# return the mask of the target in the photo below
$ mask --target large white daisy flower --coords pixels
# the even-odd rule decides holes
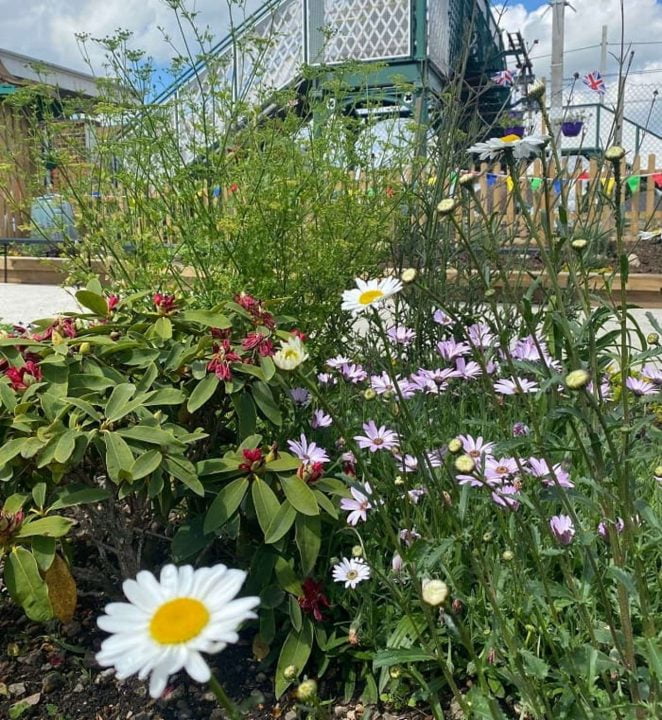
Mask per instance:
[[[479,142],[467,149],[467,153],[478,154],[480,160],[492,160],[496,159],[505,152],[512,152],[514,159],[526,159],[532,155],[537,155],[545,145],[549,141],[550,137],[546,135],[531,135],[521,138],[516,135],[512,134],[499,138],[492,138],[484,142]]]
[[[200,652],[215,653],[238,641],[237,628],[246,620],[257,617],[252,611],[260,603],[258,596],[234,599],[244,582],[247,573],[221,565],[195,570],[190,566],[176,567],[170,564],[163,567],[159,580],[149,571],[140,571],[134,579],[123,582],[123,591],[129,602],[109,603],[97,621],[98,626],[113,635],[103,641],[100,652],[95,657],[102,667],[115,667],[117,678],[124,679],[136,673],[144,680],[151,673],[149,691],[153,698],[159,698],[165,690],[169,676],[183,669],[197,682],[208,682],[211,676],[210,670]]]
[[[387,277],[382,279],[365,281],[359,278],[355,280],[357,287],[343,292],[342,310],[348,311],[354,314],[358,314],[364,311],[368,308],[376,305],[394,295],[402,289],[403,285],[401,281],[394,277]]]
[[[336,564],[333,568],[332,575],[334,581],[344,583],[345,588],[355,589],[358,583],[367,580],[371,577],[371,571],[369,566],[361,559],[349,558],[343,557],[340,563]]]

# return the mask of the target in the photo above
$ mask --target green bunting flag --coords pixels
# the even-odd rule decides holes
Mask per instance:
[[[627,184],[631,192],[635,192],[640,189],[641,181],[641,177],[634,175],[626,179]]]
[[[534,192],[538,190],[542,187],[543,183],[543,179],[542,178],[534,177],[535,178],[531,178],[530,183],[531,188]]]

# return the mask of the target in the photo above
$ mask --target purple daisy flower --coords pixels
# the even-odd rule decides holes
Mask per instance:
[[[288,440],[288,447],[295,456],[304,463],[308,465],[319,463],[323,464],[329,462],[329,457],[326,451],[322,448],[317,446],[315,442],[308,442],[304,434],[302,433],[299,441]]]
[[[474,379],[480,376],[482,372],[480,365],[474,361],[467,362],[464,358],[458,358],[456,361],[456,370],[463,379]]]
[[[540,478],[545,486],[551,487],[557,484],[561,487],[566,488],[574,488],[574,484],[570,479],[569,473],[564,469],[560,463],[554,464],[551,470],[546,460],[540,458],[530,457],[527,462],[529,472],[533,477]]]
[[[653,383],[633,377],[628,377],[626,380],[626,387],[638,396],[657,394],[658,388]]]
[[[344,379],[354,384],[359,383],[367,379],[368,375],[361,365],[355,364],[346,364],[341,365],[340,371]]]
[[[575,533],[575,528],[571,518],[566,515],[558,515],[552,517],[549,521],[550,530],[557,541],[563,545],[569,545],[573,540]]]
[[[511,484],[498,487],[492,491],[491,496],[494,503],[509,510],[518,510],[520,503],[518,498],[519,496],[519,489],[515,486]]]
[[[368,496],[372,492],[368,484],[365,488],[367,495],[353,487],[349,488],[352,498],[342,498],[340,502],[341,509],[345,511],[349,511],[347,518],[347,523],[355,527],[361,519],[364,523],[367,519],[367,511],[373,508]]]
[[[414,330],[403,326],[393,326],[387,330],[387,335],[392,342],[405,346],[409,346],[416,339],[416,334]]]
[[[311,427],[315,429],[332,426],[333,421],[331,416],[327,414],[321,409],[316,409],[313,413],[311,420]]]
[[[361,449],[369,449],[372,453],[382,450],[391,450],[398,447],[399,439],[397,433],[383,426],[377,427],[374,421],[370,420],[362,426],[366,436],[354,436],[354,439],[358,444]]]
[[[490,485],[506,485],[518,474],[519,470],[516,459],[509,457],[496,458],[488,456],[485,460],[483,473],[486,481]]]
[[[451,339],[437,343],[437,350],[444,360],[450,361],[469,353],[472,347],[468,343],[462,342],[458,342],[451,338]]]
[[[495,382],[493,386],[495,391],[499,394],[506,395],[514,395],[519,394],[534,393],[538,391],[539,387],[535,382],[522,378],[516,378],[512,377],[508,379],[502,379]]]
[[[451,326],[455,323],[450,316],[440,309],[436,309],[433,313],[433,318],[434,322],[445,327]]]
[[[297,387],[290,389],[289,393],[291,397],[294,404],[299,406],[304,407],[311,403],[311,395],[305,388]]]
[[[492,346],[496,338],[488,325],[482,322],[478,322],[469,326],[467,329],[467,338],[472,346],[477,349],[486,349]]]
[[[616,521],[612,521],[605,519],[598,524],[597,530],[600,537],[607,540],[608,534],[608,525],[612,524],[618,534],[622,533],[624,529],[624,522],[622,518],[618,517]]]

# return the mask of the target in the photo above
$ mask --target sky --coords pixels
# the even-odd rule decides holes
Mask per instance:
[[[161,65],[166,65],[173,51],[163,39],[163,31],[174,39],[179,37],[174,14],[165,0],[14,0],[0,0],[0,47],[81,70],[86,70],[75,36],[76,32],[86,32],[96,37],[108,35],[118,28],[126,28],[134,31],[133,46],[145,49]],[[620,35],[619,0],[570,0],[576,11],[566,10],[566,46],[565,77],[571,77],[573,72],[585,73],[599,67],[601,26],[608,24],[610,51],[617,52]],[[626,0],[626,40],[635,42],[632,82],[649,88],[662,80],[662,0]],[[493,0],[492,4],[502,26],[508,30],[521,30],[528,45],[538,40],[531,53],[538,76],[549,77],[549,55],[551,47],[551,11],[547,10],[548,3],[541,0]],[[199,14],[198,20],[201,25],[209,25],[220,40],[228,26],[228,4],[234,5],[235,22],[242,19],[235,0],[188,0]],[[97,70],[102,65],[102,55],[94,51],[91,57]],[[263,0],[248,0],[248,10],[261,6]],[[616,63],[610,58],[608,73],[616,72]]]

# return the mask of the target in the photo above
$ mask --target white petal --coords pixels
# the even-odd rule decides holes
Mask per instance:
[[[194,568],[190,565],[186,565],[179,568],[179,596],[186,597],[190,596],[194,581]]]
[[[157,699],[161,697],[167,685],[168,677],[168,672],[158,672],[155,668],[150,678],[149,691],[151,698]]]
[[[174,597],[178,595],[179,579],[178,571],[176,566],[172,564],[168,564],[162,568],[160,575],[160,583],[165,594],[170,598]]]
[[[185,666],[185,669],[189,676],[198,682],[203,683],[208,682],[211,676],[210,670],[207,664],[198,652],[193,651],[189,651]]]
[[[158,605],[168,599],[163,589],[153,574],[148,571],[140,571],[136,577],[136,581],[140,587],[146,591],[154,600]]]
[[[161,601],[153,596],[154,595],[135,580],[130,579],[123,582],[123,591],[125,595],[130,602],[148,613],[152,613],[155,607],[159,605]]]
[[[120,618],[106,615],[98,618],[97,623],[98,627],[107,632],[112,633],[133,633],[146,631],[149,623],[147,617]]]

